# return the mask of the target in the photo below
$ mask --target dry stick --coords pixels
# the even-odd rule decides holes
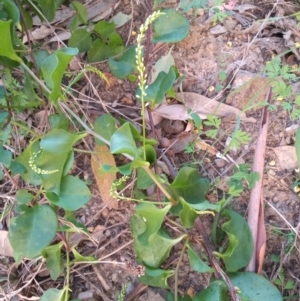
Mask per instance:
[[[256,256],[256,247],[258,239],[258,228],[259,214],[261,206],[262,186],[264,166],[264,161],[266,146],[266,141],[268,129],[268,125],[269,113],[266,107],[264,107],[261,122],[260,132],[257,140],[257,144],[254,156],[252,171],[258,173],[260,177],[255,186],[250,193],[249,207],[248,216],[248,223],[252,234],[254,247],[254,251],[252,255],[251,259],[246,269],[248,271],[255,272],[257,263]],[[268,103],[270,103],[272,92],[270,87],[266,99]]]
[[[202,222],[200,216],[196,219],[195,225],[197,229],[200,233],[203,239],[203,240],[202,244],[206,251],[208,255],[210,263],[211,263],[215,270],[215,274],[216,278],[218,278],[222,277],[222,278],[227,285],[228,286],[230,295],[233,301],[240,301],[240,300],[229,278],[219,265],[219,264],[215,257],[213,253],[214,249],[210,241]]]

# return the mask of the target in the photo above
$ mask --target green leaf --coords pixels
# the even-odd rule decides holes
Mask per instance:
[[[113,154],[120,154],[124,153],[128,154],[134,158],[134,166],[137,167],[147,165],[145,161],[140,158],[139,155],[137,147],[132,134],[130,125],[129,123],[125,123],[115,132],[111,138],[110,143],[110,149]]]
[[[52,21],[54,19],[57,7],[57,1],[53,0],[38,0],[38,4],[41,9],[43,14],[46,18],[48,21]]]
[[[90,63],[99,62],[107,59],[110,57],[116,56],[124,51],[124,47],[122,39],[118,34],[114,32],[109,37],[107,42],[102,41],[104,40],[96,39],[91,46],[89,51],[88,52],[88,62]]]
[[[21,174],[26,172],[26,168],[21,164],[18,162],[14,160],[13,159],[9,167],[11,172],[11,175],[14,176],[17,174]]]
[[[155,269],[148,267],[146,267],[145,273],[146,274],[140,277],[139,276],[139,281],[148,285],[151,286],[163,288],[169,288],[167,281],[169,277],[173,276],[174,275],[174,271],[171,270]]]
[[[121,12],[118,13],[111,18],[110,22],[112,22],[114,23],[116,28],[118,28],[122,26],[128,22],[128,21],[132,19],[132,15],[130,14],[128,15]]]
[[[169,72],[173,65],[174,66],[175,66],[175,62],[170,50],[167,55],[163,56],[153,65],[151,75],[151,82],[148,84],[152,84],[155,81],[161,71],[162,72],[169,73]]]
[[[210,188],[210,184],[208,180],[204,178],[201,178],[197,170],[193,168],[189,167],[184,167],[180,169],[180,170],[177,176],[171,185],[171,186],[187,203],[194,204],[198,204],[205,201],[205,197]]]
[[[62,270],[61,261],[61,250],[63,245],[63,241],[59,243],[54,245],[48,246],[41,252],[42,256],[46,259],[46,265],[50,272],[51,279],[55,281],[59,276]]]
[[[52,54],[45,59],[41,67],[41,70],[47,86],[51,91],[49,98],[53,101],[56,106],[58,99],[61,95],[61,81],[65,71],[72,57],[79,53],[77,48],[65,48],[63,49],[57,50]]]
[[[63,130],[67,131],[69,130],[70,122],[68,118],[63,115],[59,114],[51,114],[49,117],[49,122],[51,129],[63,129]]]
[[[170,205],[169,205],[162,209],[157,208],[151,204],[139,204],[136,209],[136,213],[132,217],[130,221],[131,231],[134,238],[134,249],[139,259],[148,266],[153,267],[159,267],[166,259],[169,255],[172,246],[179,242],[184,236],[179,237],[175,239],[171,239],[167,232],[161,228],[162,223],[166,214],[170,210]]]
[[[36,205],[31,208],[27,208],[23,213],[16,218],[11,221],[8,237],[12,247],[14,251],[14,257],[24,257],[33,258],[41,253],[41,252],[52,240],[55,236],[57,230],[58,224],[58,220],[55,212],[50,206],[46,205],[40,206]]]
[[[212,273],[215,271],[205,263],[203,261],[188,244],[188,255],[190,263],[191,268],[195,271],[201,273]]]
[[[173,85],[176,78],[175,68],[171,67],[168,74],[164,72],[160,72],[155,81],[150,85],[148,87],[146,90],[146,94],[145,101],[149,101],[153,104],[151,105],[157,104],[162,102],[164,98],[166,92],[170,90]],[[139,95],[141,94],[140,88],[138,88],[136,94]]]
[[[139,167],[138,169],[137,167],[137,188],[140,189],[145,189],[155,184],[154,183],[154,182],[143,168]]]
[[[52,193],[47,193],[47,198],[53,203],[58,206],[67,210],[73,211],[77,210],[87,203],[91,197],[91,193],[89,189],[85,183],[77,177],[72,176],[68,175],[66,177],[62,178],[60,190],[60,195],[55,195]]]
[[[44,292],[44,293],[40,299],[39,301],[62,301],[66,291],[66,288],[65,288],[61,290],[55,288],[51,288]]]
[[[115,24],[113,23],[108,22],[101,20],[103,21],[99,21],[94,27],[94,31],[100,35],[102,39],[109,39],[110,35],[114,33],[115,33]]]
[[[22,63],[22,59],[15,53],[12,43],[11,34],[11,26],[12,20],[7,21],[7,22],[0,20],[1,44],[0,42],[0,57],[2,56],[16,62],[21,63]]]
[[[162,10],[165,14],[161,16],[155,21],[153,25],[154,31],[153,43],[155,44],[159,42],[171,43],[175,43],[180,41],[187,37],[189,30],[189,21],[177,11],[173,9]]]
[[[46,134],[42,139],[40,143],[41,152],[39,157],[34,162],[37,168],[41,169],[44,173],[40,173],[44,188],[49,191],[51,191],[59,195],[60,191],[60,182],[64,172],[64,167],[67,160],[71,151],[72,147],[74,143],[82,138],[82,135],[71,134],[61,129],[53,129]]]
[[[128,48],[121,56],[115,59],[111,58],[108,59],[108,63],[111,71],[114,76],[120,79],[126,78],[135,67],[136,65],[136,57],[135,59],[136,53],[136,46],[131,46],[133,47]]]
[[[21,203],[22,204],[26,204],[30,202],[34,197],[34,196],[25,189],[20,189],[22,190],[18,190],[16,194],[16,198],[17,202]]]
[[[50,54],[46,50],[42,49],[41,50],[37,50],[33,53],[38,69],[40,70],[43,63],[47,57],[49,57]]]
[[[85,29],[77,29],[72,35],[70,39],[69,38],[68,46],[71,47],[77,47],[80,53],[85,52],[89,50],[93,42],[92,38],[91,37],[91,33],[89,32]]]
[[[87,24],[88,20],[88,17],[86,7],[81,3],[77,1],[73,1],[71,4],[75,9],[81,22],[85,24]]]
[[[2,144],[0,144],[0,163],[2,163],[8,168],[10,166],[12,158],[12,153],[9,151],[5,149],[4,148]]]
[[[298,128],[296,133],[295,144],[296,154],[299,168],[300,166],[300,128]]]
[[[3,0],[1,1],[2,7],[1,11],[7,12],[8,18],[13,20],[13,24],[14,26],[18,24],[20,20],[20,14],[19,10],[17,6],[13,1],[9,0]]]
[[[95,132],[104,138],[109,141],[116,130],[116,120],[108,113],[109,114],[105,114],[99,117],[95,120],[94,127]],[[100,145],[105,145],[105,143],[100,140],[96,138],[95,137],[95,142]]]
[[[97,261],[97,258],[93,256],[83,256],[79,253],[77,252],[75,248],[72,248],[72,252],[75,258],[75,262],[90,261]]]
[[[218,280],[213,282],[209,285],[209,287],[203,290],[195,296],[194,295],[193,301],[230,301],[228,294],[227,286],[222,281]],[[266,300],[264,301],[269,300],[271,299],[265,299]]]
[[[224,214],[229,217],[230,220],[224,223],[221,228],[227,234],[228,238],[228,244],[227,248],[225,252],[221,254],[215,253],[224,260],[225,265],[228,272],[234,272],[246,266],[249,262],[251,258],[254,249],[252,235],[248,225],[244,218],[236,212],[231,210],[223,210]]]
[[[241,291],[239,294],[241,300],[254,301],[264,301],[268,300],[277,301],[282,301],[283,299],[280,293],[276,287],[265,278],[262,276],[254,273],[248,272],[241,272],[239,273],[229,273],[228,275],[233,286],[238,287],[239,291]]]
[[[27,148],[22,152],[20,156],[16,158],[16,162],[21,164],[26,170],[26,172],[21,174],[22,179],[26,182],[33,185],[40,185],[42,184],[42,180],[39,174],[32,170],[33,169],[29,166],[29,162],[32,156],[32,153],[39,151],[39,141],[33,141],[33,142],[29,144]]]

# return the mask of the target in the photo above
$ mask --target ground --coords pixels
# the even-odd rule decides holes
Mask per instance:
[[[299,28],[296,19],[292,17],[278,20],[268,19],[258,27],[252,25],[257,20],[264,20],[269,13],[271,17],[288,16],[299,10],[294,2],[276,2],[272,1],[245,1],[236,3],[235,17],[230,16],[214,25],[211,19],[211,11],[199,9],[186,13],[190,23],[190,32],[186,39],[174,45],[172,53],[180,75],[184,75],[182,86],[183,92],[193,92],[225,103],[242,110],[247,106],[257,91],[261,92],[255,101],[265,101],[268,87],[268,81],[263,70],[267,63],[273,56],[286,52],[283,58],[284,63],[291,65],[299,63],[299,54],[290,52],[290,43],[300,42]],[[72,267],[71,272],[72,299],[89,300],[115,300],[123,285],[127,284],[125,300],[164,300],[163,290],[143,286],[139,284],[138,278],[124,262],[135,260],[129,223],[135,204],[120,200],[117,209],[109,210],[102,201],[96,185],[90,162],[90,154],[80,154],[75,157],[76,165],[71,172],[91,182],[92,197],[86,206],[76,212],[76,218],[91,230],[94,240],[79,238],[78,249],[82,255],[94,255],[100,260],[109,262],[94,266],[87,264]],[[300,247],[298,238],[300,218],[299,196],[293,190],[296,166],[282,165],[282,160],[291,154],[284,151],[280,155],[274,151],[279,147],[294,145],[294,130],[288,131],[293,126],[298,127],[298,121],[293,120],[288,112],[280,107],[279,101],[275,100],[279,106],[270,113],[264,171],[263,188],[267,242],[263,273],[273,282],[282,270],[285,276],[285,282],[292,279],[295,284],[293,288],[283,292],[286,297],[299,295],[300,287]],[[109,73],[106,61],[95,66],[110,78],[111,83],[109,87],[94,74],[90,75],[90,83],[83,79],[77,83],[76,90],[84,94],[79,101],[82,110],[91,122],[104,113],[103,104],[115,116],[121,116],[137,123],[140,123],[140,106],[135,97],[136,83],[113,78]],[[183,165],[196,165],[202,176],[208,178],[220,188],[215,191],[210,191],[207,198],[214,203],[221,197],[225,188],[218,184],[219,179],[232,175],[234,164],[217,158],[205,150],[200,150],[190,153],[174,149],[167,153],[175,172]],[[64,280],[61,276],[56,282],[51,281],[48,273],[37,272],[34,282],[24,285],[36,271],[38,265],[31,261],[15,266],[12,258],[1,256],[1,270],[10,272],[11,285],[24,296],[38,296],[40,291],[52,287],[60,287]],[[251,141],[238,150],[231,149],[228,154],[235,162],[252,164],[258,136],[262,111],[261,106],[254,107],[246,112],[248,118],[253,117],[255,122],[241,121],[241,128],[251,136]],[[110,15],[121,11],[128,14],[133,12],[133,19],[118,30],[129,46],[134,43],[136,36],[131,32],[137,32],[147,16],[146,4],[125,0]],[[184,294],[192,290],[196,292],[208,286],[210,275],[191,272],[186,254],[179,272],[179,293]],[[156,126],[157,135],[168,144],[176,139],[183,143],[182,133],[187,126],[185,122],[176,123],[165,119],[162,123]],[[246,217],[248,208],[249,190],[245,189],[241,197],[235,199],[232,206]],[[150,54],[150,65],[169,52],[171,47],[167,45],[163,45]],[[179,244],[171,250],[171,254],[164,266],[174,268],[183,244]],[[7,177],[0,183],[1,195],[13,196],[15,189]],[[221,130],[228,134],[233,133],[236,125],[234,120],[225,117],[222,121]],[[226,134],[213,145],[221,152],[226,148]],[[206,215],[203,220],[208,233],[210,232],[212,219]],[[164,3],[163,7],[176,8],[179,3],[175,0]],[[1,197],[1,208],[3,212],[8,207],[8,198]],[[219,74],[222,69],[228,74],[224,82],[220,80]],[[252,82],[242,89],[237,88],[253,77]],[[292,83],[295,94],[299,91],[299,83]],[[0,225],[4,230],[8,225],[3,217]],[[46,47],[55,49],[57,43],[50,43]],[[215,143],[207,136],[205,141],[209,144]],[[92,147],[93,141],[87,139],[87,144]],[[101,101],[95,93],[91,85],[95,87]],[[85,144],[78,146],[85,150]],[[22,300],[17,297],[10,300]],[[80,60],[85,63],[85,56]],[[197,236],[197,231],[190,231]],[[170,286],[175,286],[171,279]],[[202,250],[200,242],[197,247]],[[179,90],[179,84],[174,88]],[[37,116],[32,117],[35,121]]]

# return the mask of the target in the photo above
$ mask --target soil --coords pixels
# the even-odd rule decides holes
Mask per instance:
[[[199,10],[187,13],[190,23],[190,33],[186,39],[176,44],[172,51],[176,66],[180,74],[185,76],[182,86],[184,92],[194,92],[233,106],[242,110],[248,106],[265,100],[268,87],[268,81],[262,71],[267,63],[274,55],[289,51],[291,43],[299,42],[300,38],[297,22],[292,18],[288,18],[284,21],[270,21],[260,27],[252,26],[256,20],[264,19],[270,11],[272,16],[289,15],[294,9],[292,3],[281,2],[277,5],[272,1],[237,1],[236,5],[243,5],[245,12],[236,11],[242,18],[250,23],[245,26],[232,16],[228,17],[222,24],[213,25],[207,10]],[[83,300],[115,300],[123,285],[126,284],[126,300],[151,301],[165,300],[165,290],[140,286],[136,272],[135,257],[129,223],[135,205],[131,202],[120,200],[117,209],[110,210],[101,200],[90,165],[90,155],[82,154],[76,157],[76,166],[72,172],[91,183],[92,198],[85,207],[76,212],[77,219],[87,227],[93,235],[93,240],[87,240],[79,237],[78,251],[83,255],[94,255],[100,260],[109,262],[95,266],[87,265],[74,266],[71,271],[72,298]],[[289,113],[278,106],[276,110],[270,112],[270,117],[265,158],[265,171],[263,181],[267,246],[263,269],[264,275],[273,281],[283,268],[285,281],[292,280],[296,283],[293,289],[283,291],[284,297],[299,295],[300,285],[300,245],[297,236],[299,232],[300,218],[299,196],[294,192],[295,171],[282,168],[272,148],[284,145],[294,145],[293,136],[285,130],[292,125],[298,126],[298,122],[293,121]],[[140,125],[140,106],[135,97],[136,83],[112,78],[105,62],[95,65],[102,71],[106,73],[110,80],[110,87],[100,81],[98,77],[91,74],[90,78],[107,109],[115,116],[120,116]],[[204,150],[198,150],[192,154],[171,149],[167,154],[175,171],[184,165],[197,165],[202,176],[209,178],[212,183],[216,183],[219,177],[226,178],[233,173],[234,164],[218,158]],[[256,123],[241,122],[241,128],[251,136],[251,141],[239,150],[230,150],[229,155],[235,162],[252,164],[259,130],[262,111],[261,106],[257,105],[246,111],[247,116],[255,118]],[[197,293],[209,284],[211,274],[201,274],[191,271],[186,253],[180,266],[178,287],[180,295]],[[138,32],[147,15],[145,0],[138,4],[134,1],[124,0],[114,12],[133,13],[133,23],[128,22],[119,31],[125,41],[128,39],[128,45],[135,43],[135,36],[129,32],[132,24],[132,32]],[[165,120],[156,128],[159,139],[176,140],[187,126],[186,122]],[[61,287],[64,280],[61,276],[54,284],[47,275],[37,275],[34,283],[21,291],[23,296],[39,296],[41,291],[51,287]],[[1,256],[1,266],[9,266],[12,279],[16,274],[19,279],[17,289],[35,270],[37,266],[23,264],[16,268],[11,258]],[[91,122],[104,113],[103,105],[98,100],[82,101],[82,107]],[[235,209],[246,217],[248,208],[249,192],[246,188],[241,197],[235,199],[232,205]],[[171,254],[163,266],[173,269],[176,265],[184,244],[180,243],[172,249]],[[77,85],[77,90],[94,99],[98,99],[88,82],[82,80]],[[170,50],[170,46],[164,45],[154,53],[150,52],[149,66]],[[220,129],[229,135],[234,132],[237,122],[224,118]],[[203,135],[206,142],[212,145],[220,152],[224,151],[226,143],[225,135],[215,145],[213,140]],[[208,198],[212,203],[222,198],[224,187],[208,193]],[[9,179],[6,178],[0,188],[2,194],[11,194]],[[197,230],[191,229],[190,234],[196,238],[198,251],[204,252]],[[203,222],[209,235],[213,219],[209,216],[203,216]],[[164,7],[176,8],[179,1],[172,0],[165,2]],[[220,81],[219,74],[222,69],[228,74],[225,82]],[[240,85],[253,77],[253,81],[243,89],[239,89]],[[166,221],[172,235],[176,236],[176,232],[170,223]],[[288,52],[283,58],[285,64],[292,53]],[[3,198],[0,202],[3,211],[7,203]],[[294,84],[294,91],[299,93],[299,84]],[[209,89],[221,85],[221,91]],[[174,289],[174,280],[170,280],[170,287]],[[92,147],[93,143],[92,139],[86,142]],[[289,40],[284,35],[290,30]],[[131,189],[124,192],[130,195]],[[293,60],[299,63],[295,55]],[[136,293],[135,299],[130,296]],[[292,252],[287,250],[293,246]]]

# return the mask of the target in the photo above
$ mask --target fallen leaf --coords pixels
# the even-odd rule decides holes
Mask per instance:
[[[255,123],[257,121],[253,118],[248,118],[245,113],[240,110],[236,108],[219,102],[196,93],[190,92],[184,92],[182,93],[177,93],[176,95],[178,100],[184,103],[186,107],[194,112],[198,113],[201,118],[206,117],[206,115],[213,114],[219,117],[223,117],[225,116],[232,115],[239,116],[241,119],[243,121]]]
[[[278,146],[280,147],[272,148],[272,149],[275,153],[277,157],[279,164],[283,170],[284,169],[290,171],[296,169],[298,166],[297,160],[296,151],[294,146]]]
[[[13,257],[13,250],[7,236],[8,235],[8,231],[2,230],[0,230],[0,255],[5,256]]]
[[[128,105],[133,105],[134,103],[132,99],[125,96],[125,98],[124,96],[121,100],[121,103]]]
[[[100,169],[103,164],[112,166],[116,166],[114,158],[109,149],[106,145],[101,146],[97,144],[94,149],[97,153],[91,157],[91,165],[96,181],[99,191],[103,201],[110,209],[118,207],[118,201],[110,195],[111,186],[116,179],[116,173],[108,173],[100,174]]]
[[[71,35],[72,35],[71,32],[67,30],[68,31],[61,32],[52,37],[48,42],[57,42],[64,41],[70,39]]]
[[[53,29],[49,27],[47,27],[43,25],[40,26],[42,27],[34,29],[33,31],[29,32],[30,39],[37,40],[43,39],[53,33]],[[23,39],[23,42],[24,44],[28,42],[28,39],[26,34]]]
[[[206,151],[211,154],[214,155],[216,155],[218,151],[212,146],[208,144],[203,140],[198,139],[195,143],[195,146],[200,150]]]
[[[110,19],[110,22],[115,22],[113,23],[117,26],[115,27],[118,28],[122,26],[128,22],[128,21],[132,19],[132,15],[130,14],[128,15],[121,12],[119,12],[119,13],[115,15],[115,16]]]

